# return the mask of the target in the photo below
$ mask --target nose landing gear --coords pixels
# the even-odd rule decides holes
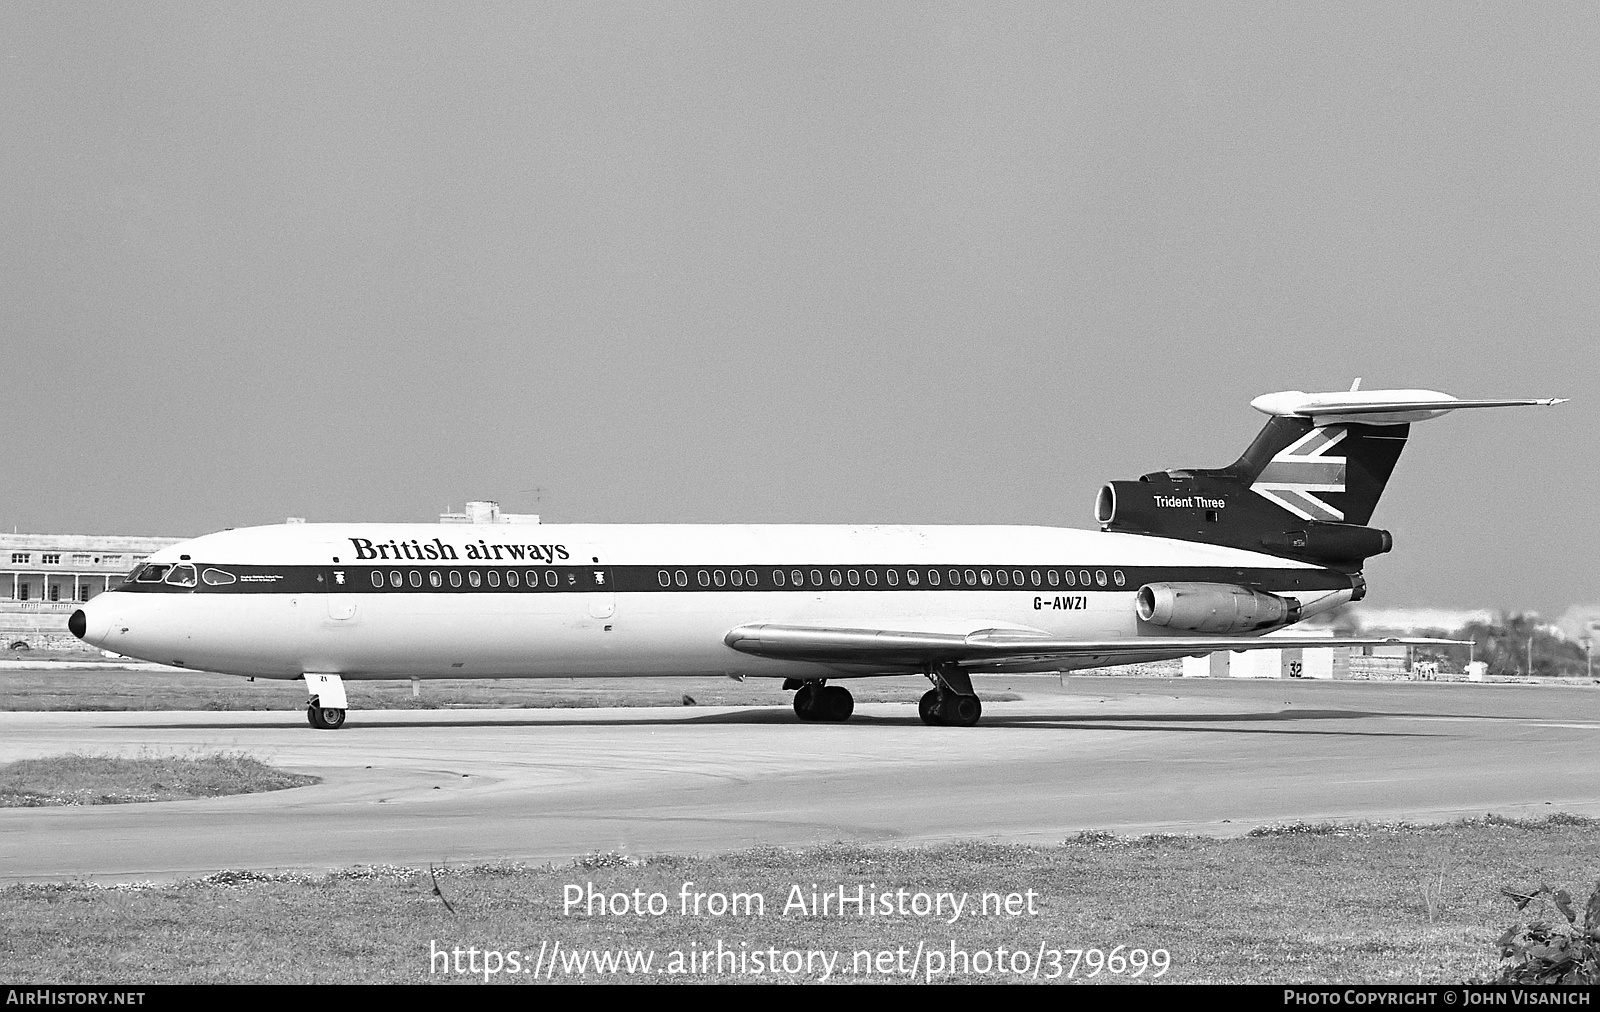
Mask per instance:
[[[306,673],[304,677],[309,695],[307,710],[308,723],[315,729],[337,729],[344,725],[348,703],[342,679],[337,675]]]

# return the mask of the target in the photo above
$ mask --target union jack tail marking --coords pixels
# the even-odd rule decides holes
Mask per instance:
[[[1346,489],[1346,457],[1328,455],[1349,434],[1345,426],[1336,425],[1315,428],[1276,454],[1262,470],[1251,486],[1252,490],[1302,519],[1342,523],[1345,514],[1314,493],[1344,493]]]

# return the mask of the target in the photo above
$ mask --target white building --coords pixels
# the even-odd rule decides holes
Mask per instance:
[[[540,524],[540,516],[536,514],[517,514],[501,513],[498,502],[492,501],[468,501],[462,513],[447,512],[439,514],[439,523],[444,524]]]
[[[1329,647],[1325,648],[1300,648],[1266,649],[1237,652],[1222,651],[1199,657],[1186,657],[1183,661],[1183,676],[1188,677],[1288,678],[1343,679],[1349,678],[1350,647]],[[1306,628],[1285,630],[1284,635],[1334,637],[1333,629]],[[1269,634],[1265,639],[1270,640],[1274,634]]]

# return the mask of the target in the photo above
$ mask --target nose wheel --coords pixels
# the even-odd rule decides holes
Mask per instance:
[[[320,729],[336,729],[342,726],[346,717],[346,710],[341,708],[321,707],[313,704],[307,707],[307,719],[312,727]]]
[[[341,677],[334,674],[306,673],[304,677],[309,695],[307,710],[308,723],[315,729],[338,729],[345,723],[348,701]]]

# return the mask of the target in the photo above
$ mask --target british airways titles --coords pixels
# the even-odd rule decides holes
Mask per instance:
[[[355,547],[357,561],[443,560],[459,561],[461,557],[454,546],[437,537],[428,542],[393,540],[378,542],[363,538],[347,538]],[[566,545],[512,544],[489,544],[481,540],[476,543],[469,542],[462,546],[466,560],[485,561],[528,561],[552,564],[568,560],[569,554]]]

